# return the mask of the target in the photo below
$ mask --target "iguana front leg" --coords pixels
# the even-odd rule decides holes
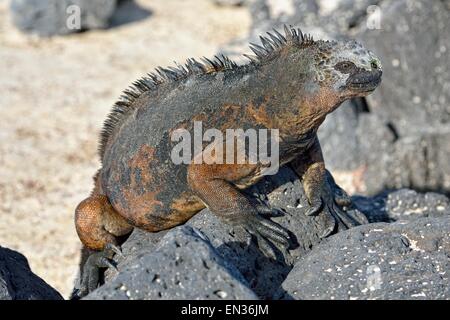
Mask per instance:
[[[189,166],[188,175],[188,181],[191,189],[205,204],[213,213],[226,222],[234,226],[240,226],[256,237],[259,247],[266,256],[276,259],[277,255],[274,245],[279,249],[285,251],[289,246],[289,234],[285,229],[276,223],[264,217],[267,212],[262,212],[236,187],[235,183],[241,179],[252,175],[255,167],[248,165],[233,165],[227,164],[217,165],[193,164]]]
[[[368,223],[367,217],[356,209],[347,210],[352,204],[351,198],[347,194],[347,193],[336,184],[330,172],[326,170],[320,144],[316,135],[313,142],[307,152],[303,153],[291,162],[292,167],[302,181],[306,196],[311,207],[306,211],[305,215],[314,215],[321,212],[322,216],[318,216],[323,219],[324,227],[321,237],[326,237],[334,231],[339,223],[348,228],[358,225]]]

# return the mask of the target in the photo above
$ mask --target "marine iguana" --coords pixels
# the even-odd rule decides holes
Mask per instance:
[[[223,132],[231,128],[279,129],[279,157],[281,165],[290,164],[302,182],[310,205],[307,214],[325,213],[329,222],[323,233],[324,237],[332,233],[338,220],[349,227],[366,222],[363,217],[350,216],[344,208],[352,204],[349,196],[336,184],[326,169],[316,131],[327,115],[338,107],[345,100],[370,94],[381,83],[382,67],[378,58],[355,41],[316,41],[299,30],[285,26],[284,36],[276,30],[261,38],[261,45],[250,44],[255,56],[246,56],[251,61],[240,66],[224,56],[217,56],[212,60],[204,58],[202,62],[189,58],[185,65],[157,69],[132,85],[115,104],[104,124],[99,149],[102,166],[94,177],[95,187],[90,196],[79,204],[75,213],[76,230],[84,246],[95,251],[87,260],[78,295],[83,296],[97,286],[98,268],[111,266],[110,258],[114,252],[119,253],[120,237],[129,234],[134,226],[155,233],[184,223],[205,207],[230,224],[242,227],[255,236],[262,251],[272,257],[274,248],[289,248],[289,234],[282,227],[269,219],[271,210],[254,204],[241,190],[259,181],[265,165],[261,163],[227,164],[175,164],[170,158],[173,142],[170,135],[180,127],[192,131],[194,121],[202,121],[203,128],[215,128]]]

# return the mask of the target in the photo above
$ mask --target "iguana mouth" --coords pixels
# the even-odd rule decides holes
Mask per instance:
[[[351,89],[360,92],[369,92],[374,91],[381,82],[382,72],[378,70],[376,71],[365,71],[356,73],[350,76],[347,82],[347,86]]]

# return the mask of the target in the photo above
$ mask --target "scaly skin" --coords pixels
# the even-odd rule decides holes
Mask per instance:
[[[169,156],[175,143],[170,140],[171,133],[181,128],[192,132],[194,121],[202,121],[203,129],[215,128],[224,133],[226,129],[279,129],[280,163],[291,165],[302,181],[311,206],[308,215],[324,211],[327,221],[323,236],[332,233],[339,219],[348,227],[365,222],[363,215],[349,216],[343,208],[352,202],[342,189],[337,186],[325,166],[316,132],[326,116],[347,99],[370,94],[381,81],[381,66],[379,60],[355,41],[341,42],[314,41],[295,30],[286,28],[286,36],[277,33],[261,40],[264,47],[253,45],[252,49],[257,54],[248,65],[238,66],[224,58],[201,64],[192,60],[178,70],[159,69],[159,75],[152,74],[149,79],[139,80],[117,105],[105,125],[101,143],[102,167],[99,172],[93,194],[77,207],[75,216],[77,232],[84,245],[93,250],[109,249],[105,256],[110,256],[112,245],[119,245],[118,237],[129,233],[133,226],[152,232],[168,229],[185,222],[206,206],[225,221],[244,228],[257,237],[260,248],[269,256],[273,256],[272,244],[282,249],[290,247],[288,233],[281,226],[263,217],[241,190],[257,182],[262,176],[264,165],[260,163],[252,164],[248,160],[243,164],[204,164],[175,165]],[[105,260],[93,259],[98,267],[105,267]],[[89,285],[82,287],[83,295],[92,289],[92,280]],[[214,154],[193,155],[213,160]]]

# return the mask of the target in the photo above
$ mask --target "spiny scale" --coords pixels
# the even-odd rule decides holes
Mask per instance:
[[[101,133],[99,148],[100,159],[102,159],[110,136],[113,132],[128,115],[130,111],[134,110],[137,106],[134,102],[144,93],[153,90],[157,90],[159,85],[175,82],[195,75],[208,74],[227,70],[231,70],[241,68],[234,61],[223,55],[218,56],[216,55],[213,60],[203,57],[200,62],[193,58],[187,59],[185,64],[181,65],[175,62],[175,67],[157,67],[154,72],[149,73],[144,77],[134,82],[129,88],[124,91],[119,100],[114,105],[110,113],[104,123]],[[268,37],[260,36],[262,46],[252,43],[250,44],[250,48],[257,56],[243,55],[250,60],[250,65],[256,65],[261,64],[275,57],[283,46],[293,45],[299,48],[303,48],[313,44],[314,40],[311,36],[305,35],[300,30],[284,25],[285,36],[273,28],[273,33],[267,32]]]

